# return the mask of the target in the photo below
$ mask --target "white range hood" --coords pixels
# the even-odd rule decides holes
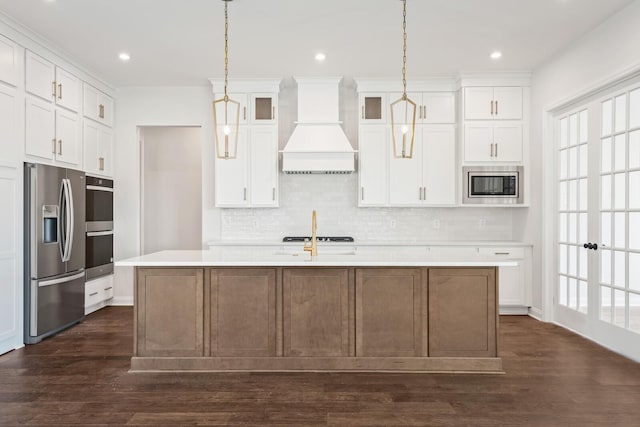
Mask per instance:
[[[355,169],[354,149],[347,138],[341,126],[339,119],[339,85],[341,78],[296,78],[298,93],[298,120],[295,128],[289,140],[283,150],[283,172],[290,174],[305,174],[316,173],[333,174],[352,173]]]

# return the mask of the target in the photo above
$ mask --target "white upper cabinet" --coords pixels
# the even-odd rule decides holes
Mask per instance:
[[[523,158],[523,128],[520,122],[479,122],[465,122],[464,131],[465,131],[464,156],[466,162],[522,162]]]
[[[112,177],[113,173],[113,133],[112,129],[91,120],[85,119],[83,129],[84,151],[84,162],[85,170],[88,174],[108,177]]]
[[[465,120],[521,120],[523,117],[523,93],[521,87],[466,87],[464,90],[464,114]]]
[[[55,117],[56,139],[56,151],[55,158],[58,162],[62,162],[72,166],[80,164],[81,143],[79,128],[79,122],[78,115],[66,111],[61,109],[57,109]]]
[[[114,120],[114,102],[112,98],[89,84],[85,83],[83,86],[83,112],[85,117],[94,120],[112,128]]]
[[[18,85],[20,65],[19,66],[21,49],[17,44],[1,35],[0,36],[0,82],[16,87]]]
[[[229,80],[229,99],[239,102],[239,108],[230,102],[227,114],[227,124],[238,125],[238,145],[235,159],[215,158],[215,207],[254,208],[278,207],[279,201],[278,176],[278,99],[280,81],[275,79],[264,79],[260,80]],[[225,108],[223,103],[215,103],[215,114],[220,131],[224,122]],[[224,95],[224,82],[219,80],[212,80],[214,99],[221,99]]]
[[[250,104],[251,107],[250,116],[252,124],[277,124],[278,98],[277,94],[269,93],[255,93],[250,96],[251,101]]]
[[[358,206],[385,206],[388,202],[387,194],[388,180],[387,164],[388,150],[388,139],[390,134],[387,126],[383,125],[375,126],[361,126],[359,134],[359,175],[360,189],[358,199],[359,201]]]
[[[454,92],[410,92],[407,95],[410,100],[416,103],[416,124],[456,124],[456,105]],[[391,103],[397,100],[403,95],[399,92],[394,92],[388,96]]]
[[[69,72],[59,67],[39,56],[27,50],[26,55],[26,66],[25,89],[28,93],[39,97],[75,112],[79,111],[80,80]]]
[[[388,98],[386,93],[359,93],[359,111],[360,124],[383,124],[387,122],[388,109],[389,109],[387,102]]]

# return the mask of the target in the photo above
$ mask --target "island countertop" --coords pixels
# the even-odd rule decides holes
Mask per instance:
[[[338,251],[334,250],[320,251],[317,257],[313,258],[301,249],[295,250],[276,251],[259,247],[235,248],[218,247],[207,250],[169,250],[117,261],[115,266],[148,267],[242,267],[250,266],[311,267],[334,267],[339,266],[362,267],[496,267],[518,266],[517,262],[497,257],[479,255],[434,255],[422,250],[409,248],[395,249],[362,249]]]

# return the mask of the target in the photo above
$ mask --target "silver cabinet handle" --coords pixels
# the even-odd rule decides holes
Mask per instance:
[[[419,187],[419,200],[422,200],[422,187]]]
[[[111,286],[103,289],[106,291],[110,290],[114,287]]]
[[[275,110],[275,106],[273,106],[272,109],[272,115],[271,119],[274,120],[275,120],[275,114],[276,116]]]
[[[426,201],[426,187],[423,187],[423,201]]]
[[[492,100],[490,104],[491,104],[491,115],[494,115],[494,101]]]
[[[99,110],[98,114],[99,118],[105,119],[104,105],[103,104],[99,104]]]
[[[92,292],[94,293],[90,293],[89,296],[94,296],[98,294],[98,292]]]
[[[56,152],[56,140],[55,138],[51,141],[53,141],[53,147],[52,152],[55,156]]]
[[[498,101],[495,101],[495,115],[498,115],[499,114],[498,107]]]
[[[274,186],[272,189],[272,200],[275,201],[276,199],[276,189]]]
[[[243,108],[243,120],[246,120],[247,118],[247,110],[246,106],[244,107]]]
[[[58,140],[59,147],[58,154],[61,155],[62,155],[62,142],[64,142],[60,139],[61,140]]]
[[[99,157],[99,169],[100,171],[104,171],[104,159],[103,157]]]
[[[491,143],[490,146],[490,156],[492,159],[493,155],[493,143]]]
[[[495,156],[497,159],[498,155],[498,143],[495,143]]]
[[[243,200],[246,201],[247,199],[247,190],[246,186],[243,190]]]
[[[55,98],[56,98],[57,94],[56,93],[56,83],[54,80],[52,83],[52,97]]]
[[[494,255],[510,255],[510,252],[494,252]]]
[[[427,109],[426,105],[424,106],[423,107],[423,119],[427,119]]]
[[[63,95],[62,97],[62,84],[58,84],[58,99],[62,99]]]
[[[365,117],[365,108],[363,105],[361,108],[361,118],[364,119]]]
[[[361,186],[361,200],[364,201],[364,188],[365,187]]]

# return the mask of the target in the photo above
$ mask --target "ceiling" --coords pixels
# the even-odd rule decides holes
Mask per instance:
[[[50,41],[52,45],[114,86],[206,85],[209,77],[223,77],[223,1],[217,0],[0,0],[0,11]],[[235,0],[229,3],[230,78],[311,76],[401,77],[402,55],[402,3],[397,0]],[[429,76],[451,75],[460,72],[530,71],[634,0],[407,0],[408,79]],[[499,61],[489,60],[489,52],[500,49],[504,55]],[[124,64],[116,56],[123,51],[130,53],[132,59]],[[320,50],[328,55],[324,63],[315,62],[314,56]]]

